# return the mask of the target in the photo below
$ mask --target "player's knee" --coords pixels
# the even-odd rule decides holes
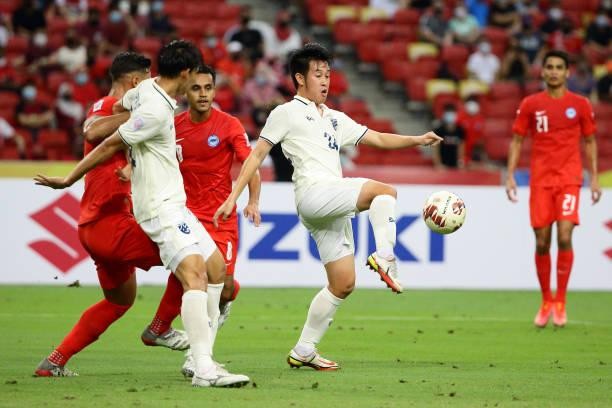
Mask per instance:
[[[559,234],[558,241],[558,248],[561,250],[567,250],[572,249],[572,244],[571,235],[569,234]]]
[[[336,283],[330,287],[330,291],[331,291],[333,295],[341,299],[345,299],[352,293],[355,287],[355,281],[354,280],[350,281]]]
[[[180,273],[177,273],[177,278],[181,281],[184,291],[191,290],[204,290],[206,283],[206,277],[204,269],[197,268],[186,268],[181,270]]]
[[[545,241],[541,242],[540,241],[536,241],[536,252],[541,255],[543,255],[549,253],[550,249],[550,242]]]
[[[387,184],[383,184],[383,186],[382,191],[380,195],[389,195],[393,197],[393,198],[397,198],[397,189],[393,186]]]

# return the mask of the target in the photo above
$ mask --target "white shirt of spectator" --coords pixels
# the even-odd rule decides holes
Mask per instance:
[[[0,138],[7,140],[13,138],[15,134],[14,128],[3,118],[0,118]]]
[[[119,127],[118,131],[125,144],[129,146],[129,151],[132,167],[132,190],[134,214],[139,223],[158,216],[160,207],[169,208],[184,207],[186,203],[186,198],[176,153],[174,118],[174,112],[177,106],[176,101],[172,98],[152,78],[143,81],[135,88],[128,90],[120,102],[126,109],[131,111],[130,119]]]
[[[497,56],[491,53],[485,53],[477,51],[470,55],[467,65],[467,70],[479,80],[489,84],[493,83],[500,68],[500,62]]]
[[[280,143],[284,154],[294,166],[293,181],[296,194],[296,201],[300,201],[302,192],[315,183],[321,181],[328,181],[342,178],[342,171],[339,152],[340,147],[358,144],[367,131],[367,127],[357,123],[342,112],[331,109],[322,104],[323,114],[320,114],[314,102],[300,96],[296,95],[293,100],[278,106],[270,114],[262,131],[260,137],[274,145]]]
[[[63,66],[66,71],[70,72],[74,72],[86,66],[87,58],[87,49],[82,45],[74,49],[64,46],[57,50],[57,60],[59,64]]]

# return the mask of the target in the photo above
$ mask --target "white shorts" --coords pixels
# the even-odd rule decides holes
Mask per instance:
[[[201,254],[206,261],[214,252],[217,248],[213,240],[197,218],[193,215],[191,211],[185,207],[179,208],[162,209],[157,217],[142,222],[140,226],[150,239],[156,243],[160,252],[160,257],[164,266],[168,269],[174,272],[180,263],[186,256],[194,254]]]
[[[321,260],[325,264],[340,259],[348,255],[354,255],[354,241],[351,220],[358,211],[357,206],[357,200],[362,187],[370,179],[362,178],[344,178],[339,180],[319,182],[309,187],[301,194],[301,198],[297,204],[297,210],[303,224],[309,231],[316,243]]]

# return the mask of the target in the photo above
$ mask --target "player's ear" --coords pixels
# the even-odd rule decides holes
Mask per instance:
[[[295,74],[295,76],[297,81],[300,86],[305,86],[305,78],[303,74],[299,73]]]

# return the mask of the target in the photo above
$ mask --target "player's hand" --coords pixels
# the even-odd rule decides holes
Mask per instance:
[[[258,204],[254,203],[250,203],[244,208],[243,212],[244,216],[257,227],[260,225],[261,219],[261,215],[259,209]]]
[[[598,203],[600,199],[602,194],[602,190],[597,179],[592,179],[591,182],[591,192],[592,204],[594,204]]]
[[[508,177],[506,181],[506,186],[505,190],[508,198],[511,202],[515,203],[518,202],[517,187],[516,181],[515,181],[514,177]]]
[[[49,177],[42,175],[38,174],[38,175],[34,177],[35,184],[38,185],[49,187],[53,189],[63,189],[69,187],[70,185],[64,177]]]
[[[131,178],[131,165],[128,164],[122,168],[116,168],[115,170],[115,174],[121,182],[129,182]]]
[[[420,140],[419,141],[421,146],[434,146],[440,143],[440,142],[444,139],[433,132],[431,131],[419,136]]]
[[[236,203],[228,197],[224,203],[219,207],[213,216],[213,224],[216,229],[219,225],[218,220],[220,216],[222,221],[227,220],[232,213],[234,209]]]

